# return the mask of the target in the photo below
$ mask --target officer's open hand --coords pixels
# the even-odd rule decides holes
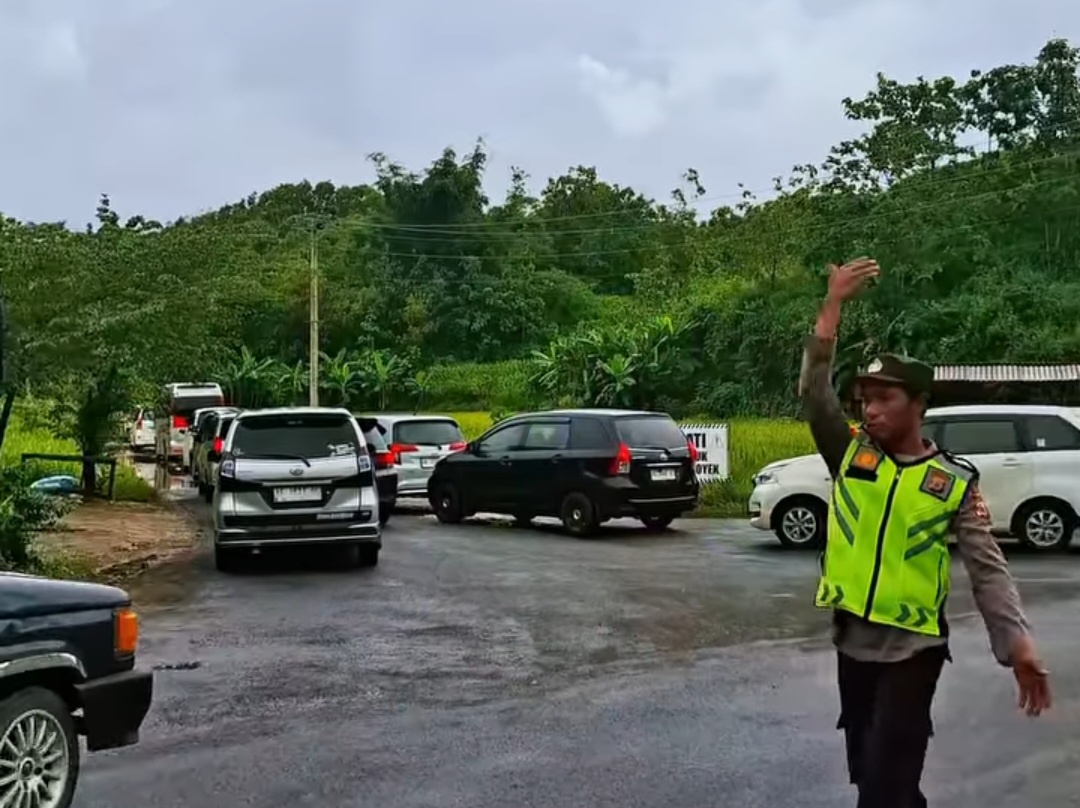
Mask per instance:
[[[1051,696],[1047,670],[1037,656],[1034,644],[1030,637],[1025,636],[1018,641],[1013,651],[1010,662],[1018,685],[1018,706],[1030,716],[1037,716],[1051,706]]]
[[[860,292],[870,278],[880,276],[880,271],[877,262],[870,258],[862,257],[840,266],[834,265],[829,266],[828,297],[838,302],[842,302],[852,298]]]

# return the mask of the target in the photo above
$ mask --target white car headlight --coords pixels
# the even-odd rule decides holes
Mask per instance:
[[[762,471],[753,476],[752,481],[753,485],[760,485],[762,484],[776,482],[778,472],[774,469],[769,471]]]

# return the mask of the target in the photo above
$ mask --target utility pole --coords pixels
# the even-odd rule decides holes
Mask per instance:
[[[318,231],[316,225],[312,223],[310,239],[310,280],[309,313],[310,328],[309,339],[310,344],[309,365],[309,405],[313,407],[319,406],[319,285],[318,252]]]

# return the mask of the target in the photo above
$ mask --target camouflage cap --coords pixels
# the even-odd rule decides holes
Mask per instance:
[[[914,358],[901,356],[894,354],[882,354],[873,360],[867,367],[856,375],[856,384],[867,382],[898,386],[903,388],[914,395],[928,395],[931,391],[934,379],[934,371],[931,366]]]

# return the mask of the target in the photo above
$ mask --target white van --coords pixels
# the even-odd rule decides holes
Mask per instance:
[[[159,462],[172,463],[185,467],[187,463],[188,436],[194,414],[199,409],[224,406],[225,400],[222,388],[217,383],[171,383],[164,386],[156,424],[156,454]]]

